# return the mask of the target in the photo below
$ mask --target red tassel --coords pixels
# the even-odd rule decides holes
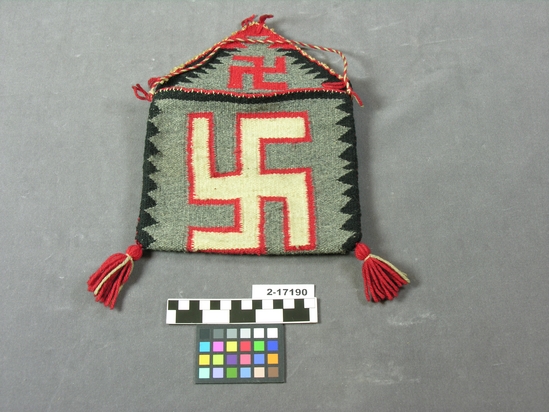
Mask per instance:
[[[142,258],[143,248],[137,241],[136,244],[128,247],[125,254],[121,253],[117,253],[109,257],[93,275],[88,279],[88,290],[96,295],[96,301],[100,302],[113,309],[120,291],[123,285],[128,279],[133,269],[133,262]]]
[[[242,27],[244,27],[252,23],[254,20],[256,16],[255,14],[245,19],[241,22]]]
[[[134,95],[140,100],[145,100],[151,102],[152,100],[152,95],[148,92],[139,84],[131,86],[134,92]]]
[[[260,25],[264,25],[266,20],[274,17],[274,15],[270,14],[266,14],[259,17],[259,23]]]
[[[395,267],[390,263],[379,257],[371,254],[370,249],[364,243],[357,243],[355,250],[355,255],[358,259],[363,261],[362,271],[364,282],[365,295],[367,300],[377,302],[385,300],[391,300],[397,297],[399,289],[410,282],[406,274]]]

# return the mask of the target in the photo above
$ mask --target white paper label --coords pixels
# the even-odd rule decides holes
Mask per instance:
[[[252,285],[252,299],[266,299],[310,298],[315,298],[315,284],[280,284],[276,285],[268,284]]]

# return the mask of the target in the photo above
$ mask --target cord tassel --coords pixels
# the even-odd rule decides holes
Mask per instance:
[[[148,101],[151,102],[152,100],[152,94],[148,92],[139,84],[131,86],[134,92],[134,95],[140,100]]]
[[[391,300],[398,296],[399,289],[410,282],[406,274],[398,269],[387,261],[375,255],[371,254],[370,249],[364,243],[357,243],[355,250],[355,254],[356,258],[363,261],[362,272],[364,283],[365,296],[367,300],[377,302],[385,300]]]
[[[136,244],[128,247],[125,254],[121,253],[117,253],[110,256],[92,276],[88,279],[88,290],[94,294],[97,301],[102,303],[111,309],[113,309],[120,291],[123,285],[128,279],[133,269],[134,262],[142,258],[143,248],[137,241]]]

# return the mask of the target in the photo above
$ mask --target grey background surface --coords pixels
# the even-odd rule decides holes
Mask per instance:
[[[548,332],[549,142],[549,2],[300,2],[142,1],[0,2],[0,259],[0,411],[369,411],[548,411]],[[168,72],[239,28],[241,19],[253,14],[275,14],[269,25],[288,38],[341,49],[349,59],[351,80],[367,107],[355,107],[359,147],[364,242],[409,274],[412,282],[395,301],[376,305],[364,302],[359,262],[352,256],[296,257],[246,257],[194,254],[155,253],[139,262],[114,311],[97,304],[86,290],[86,279],[110,253],[124,250],[133,240],[140,199],[142,157],[148,104],[135,99],[129,86]],[[321,307],[319,325],[287,325],[287,383],[259,385],[197,385],[193,384],[194,327],[164,325],[165,302],[168,297],[238,298],[250,296],[252,283],[315,283]],[[337,55],[321,58],[340,70]]]

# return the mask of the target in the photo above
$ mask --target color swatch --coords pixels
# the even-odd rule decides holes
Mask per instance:
[[[283,325],[253,324],[255,325],[201,325],[197,327],[197,349],[195,383],[256,383],[285,382],[285,341]]]

